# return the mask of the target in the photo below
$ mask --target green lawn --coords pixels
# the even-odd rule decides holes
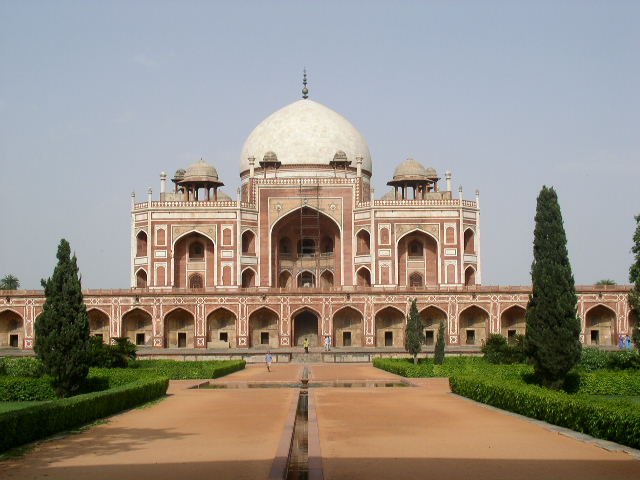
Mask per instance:
[[[46,401],[17,401],[15,402],[0,402],[0,413],[26,408],[35,405],[46,403]]]

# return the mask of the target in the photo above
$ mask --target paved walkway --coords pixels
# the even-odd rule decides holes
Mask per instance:
[[[569,438],[529,422],[450,395],[446,379],[423,379],[415,381],[420,387],[312,388],[310,405],[315,405],[324,479],[410,479],[414,478],[479,479],[640,479],[640,462],[625,453],[607,451],[594,445]],[[238,389],[188,389],[199,381],[171,381],[169,397],[153,407],[129,411],[83,433],[44,443],[28,454],[0,463],[0,479],[48,479],[89,478],[93,480],[229,478],[267,479],[274,459],[282,447],[291,410],[297,399],[297,388]],[[314,365],[310,367],[311,381],[397,381],[398,377],[366,365]],[[302,374],[303,366],[275,364],[270,374],[263,365],[252,366],[213,382],[237,384],[267,382],[296,383]]]

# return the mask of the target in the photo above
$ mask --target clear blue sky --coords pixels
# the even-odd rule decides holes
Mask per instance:
[[[231,196],[237,187],[240,150],[250,131],[270,113],[299,98],[302,67],[309,71],[311,97],[344,115],[364,134],[373,156],[376,197],[382,196],[394,167],[409,155],[441,172],[452,170],[455,189],[461,183],[469,200],[477,187],[481,191],[484,285],[528,284],[535,200],[542,184],[553,185],[558,191],[568,236],[571,261],[577,284],[588,284],[607,277],[626,284],[635,214],[640,214],[638,183],[640,176],[640,1],[572,1],[296,2],[126,1],[4,1],[0,5],[0,204],[2,208],[0,244],[0,276],[13,272],[26,288],[39,288],[39,280],[51,274],[60,237],[68,238],[78,257],[85,288],[128,288],[131,190],[144,200],[147,186],[158,192],[160,171],[172,172],[203,157],[216,166]]]

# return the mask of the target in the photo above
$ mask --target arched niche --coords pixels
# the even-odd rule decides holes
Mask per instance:
[[[425,345],[430,346],[435,344],[439,327],[441,321],[444,322],[446,329],[447,321],[447,316],[445,312],[434,306],[428,306],[420,312],[420,319],[425,335]]]
[[[292,277],[290,272],[286,270],[285,270],[280,273],[278,280],[278,287],[281,288],[286,288],[288,289],[292,287]]]
[[[334,339],[333,344],[337,347],[359,347],[363,346],[363,317],[361,313],[355,309],[350,307],[346,307],[335,313],[333,317],[333,333]]]
[[[179,238],[174,245],[174,286],[177,288],[189,288],[189,282],[190,276],[194,271],[201,275],[203,283],[202,288],[213,285],[215,251],[213,242],[208,238],[197,232],[192,232]]]
[[[416,230],[404,235],[398,242],[397,250],[398,266],[398,280],[400,286],[408,286],[410,283],[410,275],[415,272],[420,273],[423,277],[424,281],[424,285],[438,285],[438,244],[434,237],[420,230]]]
[[[412,287],[420,287],[424,285],[423,277],[421,273],[419,272],[411,272],[409,275],[409,286]]]
[[[326,270],[321,274],[320,281],[320,287],[323,288],[333,288],[334,286],[334,277],[332,272],[328,270]]]
[[[122,331],[121,336],[126,337],[133,343],[138,346],[148,346],[152,345],[153,337],[152,317],[149,313],[141,309],[137,308],[124,314],[122,318]]]
[[[250,346],[257,348],[277,348],[279,344],[278,335],[278,327],[279,317],[275,312],[267,308],[260,308],[249,315],[249,332]]]
[[[219,308],[211,312],[207,317],[207,348],[234,348],[236,345],[236,314],[225,308]]]
[[[461,312],[459,318],[459,328],[461,345],[474,345],[481,346],[486,342],[489,317],[488,313],[484,310],[477,306],[470,306]]]
[[[392,307],[386,307],[378,312],[375,316],[376,346],[383,347],[404,348],[404,337],[405,315],[397,309]]]
[[[464,246],[464,254],[475,254],[476,249],[475,244],[475,235],[473,230],[469,228],[464,231],[464,240],[463,238]]]
[[[145,231],[140,231],[136,236],[136,257],[143,257],[147,256],[147,235]]]
[[[136,273],[136,287],[139,288],[146,288],[148,284],[147,281],[147,272],[143,269],[139,269]]]
[[[500,318],[501,332],[502,335],[507,338],[509,343],[514,343],[516,339],[516,335],[524,335],[526,331],[526,323],[525,319],[526,311],[522,306],[515,305],[508,308],[503,311]]]
[[[242,288],[250,288],[256,286],[256,275],[254,269],[248,268],[242,272],[241,281]]]
[[[188,284],[190,289],[200,289],[204,288],[204,282],[202,274],[198,273],[193,273],[189,275],[189,279]]]
[[[317,312],[305,309],[293,315],[293,336],[294,346],[302,346],[305,339],[309,341],[309,346],[316,346],[320,345],[319,340],[319,324]]]
[[[356,236],[356,255],[370,255],[370,235],[368,231],[363,229],[358,232]]]
[[[472,267],[470,266],[465,269],[465,286],[472,286],[476,285],[475,276],[476,270]]]
[[[315,275],[310,271],[303,271],[298,275],[297,282],[297,288],[313,288],[316,286],[316,282]]]
[[[108,343],[110,339],[110,321],[108,315],[104,312],[96,308],[88,309],[90,335],[98,337],[105,343]]]
[[[363,287],[371,287],[371,274],[368,268],[364,267],[360,267],[356,273],[357,285]]]
[[[585,341],[588,346],[597,346],[604,345],[608,346],[617,344],[615,337],[615,331],[616,315],[613,310],[603,305],[598,305],[586,311],[585,320]]]
[[[0,348],[22,348],[24,340],[24,323],[22,317],[12,310],[5,310],[0,313]]]
[[[242,255],[248,255],[252,256],[256,254],[255,244],[256,242],[255,238],[255,234],[250,230],[246,230],[242,235]]]
[[[181,308],[177,308],[168,313],[165,317],[164,324],[165,344],[166,348],[194,348],[194,340],[195,326],[193,314],[186,310]]]

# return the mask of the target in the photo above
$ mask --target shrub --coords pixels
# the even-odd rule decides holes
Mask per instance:
[[[246,362],[242,360],[216,361],[186,361],[164,360],[137,360],[130,363],[130,367],[139,370],[147,370],[158,375],[166,376],[173,380],[182,379],[213,379],[244,369]]]
[[[39,359],[31,357],[20,357],[16,358],[6,358],[0,359],[0,375],[4,375],[12,377],[32,377],[36,378],[42,376],[44,373],[44,368],[42,363]]]
[[[47,377],[35,378],[7,377],[0,377],[0,401],[6,402],[13,401],[37,401],[54,399],[56,397],[54,389],[52,385],[51,378]]]
[[[631,371],[600,371],[598,372],[581,372],[579,376],[579,384],[577,393],[595,395],[640,395],[640,375]]]
[[[92,336],[89,340],[90,366],[94,367],[111,368],[126,368],[131,360],[136,359],[136,346],[126,337],[122,337],[114,338],[115,344],[111,345],[104,343],[100,337]]]
[[[145,403],[163,396],[166,392],[168,385],[168,379],[160,377],[147,377],[126,385],[100,392],[86,394],[52,401],[44,404],[0,414],[0,452],[56,433],[78,427],[98,419]]]
[[[521,335],[516,335],[515,342],[510,345],[505,337],[499,334],[491,334],[486,343],[482,348],[482,352],[484,353],[484,358],[489,362],[495,364],[506,364],[521,363],[525,361],[523,342],[524,337]]]
[[[454,393],[503,409],[541,420],[600,438],[617,442],[636,448],[640,447],[640,409],[621,403],[612,403],[581,395],[572,395],[559,391],[554,391],[535,385],[528,385],[511,379],[489,378],[477,378],[461,375],[456,375],[449,378],[450,388]]]
[[[607,368],[608,362],[608,352],[599,349],[595,347],[584,347],[581,353],[581,358],[577,368],[582,371],[590,372]]]
[[[624,350],[623,351],[611,352],[609,353],[607,367],[613,370],[640,369],[640,352]]]

